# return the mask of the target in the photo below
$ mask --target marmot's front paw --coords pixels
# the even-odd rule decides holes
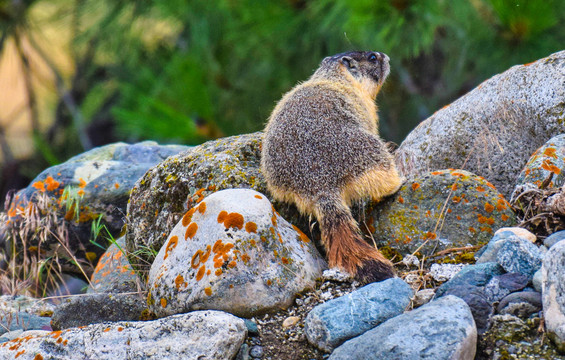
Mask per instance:
[[[387,263],[374,259],[364,262],[363,264],[358,270],[355,279],[364,285],[369,283],[382,281],[396,276],[393,268],[391,264]]]

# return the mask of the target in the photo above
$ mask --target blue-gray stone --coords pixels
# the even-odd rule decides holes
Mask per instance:
[[[489,319],[495,311],[492,305],[488,300],[482,288],[475,286],[466,284],[466,285],[455,286],[448,289],[444,295],[444,296],[449,295],[457,296],[466,302],[472,312],[478,333],[482,334],[488,329]]]
[[[560,241],[553,246],[544,257],[542,269],[542,301],[545,320],[546,332],[549,338],[554,342],[561,353],[565,353],[565,241]]]
[[[508,272],[517,272],[527,276],[531,279],[536,271],[541,268],[543,256],[539,248],[528,240],[517,237],[512,237],[504,241],[499,250],[497,256],[497,262]]]
[[[564,230],[553,233],[544,240],[544,245],[549,249],[558,242],[565,239],[565,230]]]
[[[476,352],[477,333],[471,311],[465,302],[455,296],[447,296],[427,304],[417,309],[395,317],[362,335],[348,341],[336,349],[330,356],[329,360],[369,360],[396,359],[417,360],[421,359],[434,360],[454,359],[463,360],[473,360]]]
[[[436,298],[443,296],[447,290],[453,287],[464,285],[483,286],[487,284],[493,276],[502,275],[505,271],[498,263],[492,262],[477,264],[468,266],[459,271],[453,278],[439,287],[436,292]]]
[[[15,313],[9,312],[2,312],[0,315],[0,335],[7,333],[7,332],[21,329],[26,330],[38,330],[51,329],[50,325],[51,317],[42,317],[24,312],[19,312]]]
[[[393,278],[380,282],[370,284],[351,293],[317,306],[308,314],[305,320],[305,332],[309,342],[315,346],[325,351],[330,351],[334,348],[350,338],[357,336],[387,320],[402,313],[409,304],[413,292],[409,285],[399,278]]]
[[[486,246],[481,249],[480,255],[475,255],[476,259],[477,259],[476,263],[478,264],[490,262],[496,262],[496,258],[499,250],[505,240],[513,238],[520,238],[514,232],[510,231],[501,231],[493,236],[493,237]]]
[[[517,273],[507,273],[501,275],[495,276],[487,283],[484,289],[484,293],[491,304],[492,303],[497,302],[509,294],[523,289],[527,286],[529,282],[529,278],[523,274]]]
[[[542,272],[540,268],[539,270],[535,272],[532,279],[532,283],[535,290],[536,291],[541,293],[542,291]]]
[[[542,310],[542,300],[541,293],[530,291],[523,291],[521,292],[517,292],[510,294],[501,300],[497,307],[497,312],[500,314],[508,314],[520,317],[521,318],[527,318],[532,314],[537,313]]]
[[[253,321],[248,319],[244,319],[245,324],[250,335],[258,335],[258,333],[259,333],[257,324]]]

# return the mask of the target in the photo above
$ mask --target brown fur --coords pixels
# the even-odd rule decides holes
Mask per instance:
[[[368,245],[363,239],[348,206],[358,199],[369,197],[378,200],[397,191],[402,182],[386,145],[377,135],[378,121],[375,99],[389,71],[388,58],[385,54],[369,52],[353,52],[325,58],[311,78],[285,94],[274,110],[267,125],[262,154],[262,169],[267,181],[268,188],[276,199],[294,203],[302,213],[313,215],[318,219],[322,234],[322,241],[327,251],[330,266],[342,268],[365,282],[380,280],[394,276],[392,265],[377,249]]]

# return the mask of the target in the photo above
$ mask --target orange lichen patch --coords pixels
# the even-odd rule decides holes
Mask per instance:
[[[36,354],[34,358],[34,360],[44,360],[43,356],[40,354]]]
[[[200,261],[201,263],[205,263],[209,257],[211,252],[211,248],[213,248],[209,245],[207,245],[206,250],[206,254],[205,252],[203,256],[202,254]]]
[[[428,210],[426,211],[426,215],[424,216],[429,217],[431,216],[431,212],[432,211]]]
[[[63,345],[66,346],[68,342],[68,341],[66,338],[63,342]]]
[[[488,213],[492,213],[493,209],[494,211],[494,206],[487,202],[484,206],[484,210]]]
[[[420,184],[416,183],[413,183],[411,186],[412,190],[415,191],[419,188],[420,188]]]
[[[282,245],[283,241],[282,237],[280,233],[277,233],[279,241]]]
[[[57,189],[60,185],[60,182],[57,181],[52,178],[54,177],[48,176],[45,180],[45,184],[47,184],[47,191],[53,191]]]
[[[220,239],[216,241],[212,248],[212,251],[215,253],[221,252],[223,248],[223,243],[221,239]]]
[[[477,232],[475,228],[471,227],[469,227],[469,231],[473,233],[476,233]]]
[[[452,213],[452,209],[450,208],[448,208],[447,211],[448,213]]]
[[[79,188],[84,188],[87,184],[85,180],[81,178],[79,178],[79,185],[78,183]]]
[[[256,233],[257,231],[257,224],[253,222],[247,222],[245,226],[245,230],[249,233]]]
[[[167,300],[165,298],[161,298],[160,302],[162,307],[165,308],[166,308],[167,304]]]
[[[81,189],[82,190],[78,190],[77,193],[79,196],[83,196],[85,193],[85,191]]]
[[[398,200],[399,203],[403,204],[404,202],[404,201],[403,197],[399,195]]]
[[[476,189],[478,192],[485,192],[486,190],[485,188],[481,186],[477,186]]]
[[[494,189],[496,189],[496,187],[492,184],[490,182],[486,182],[486,185],[491,188]]]
[[[441,171],[435,171],[430,173],[432,174],[430,175],[440,175],[444,173]]]
[[[112,329],[108,327],[109,328],[104,329],[103,332],[108,332]]]
[[[289,262],[289,261],[286,257],[282,257],[281,260],[283,264],[288,264]]]
[[[124,328],[120,326],[117,328],[118,333],[119,332],[123,331]]]
[[[269,229],[273,237],[274,237],[276,236],[276,232],[274,227],[270,227],[270,229]]]
[[[196,223],[192,222],[187,228],[185,235],[185,240],[188,240],[186,239],[191,238],[192,239],[195,235],[198,229],[198,225]]]
[[[190,210],[185,213],[182,219],[182,225],[186,227],[187,226],[190,224],[192,217],[196,209],[195,208],[191,208]]]
[[[266,242],[267,240],[265,236],[261,236],[260,238],[262,242]]]
[[[165,259],[167,259],[168,256],[173,249],[177,246],[178,242],[178,237],[173,235],[167,244],[165,253],[164,258]]]
[[[224,221],[225,221],[228,214],[226,211],[222,210],[218,215],[217,221],[219,222],[217,223],[224,223]]]
[[[456,183],[455,183],[451,186],[451,190],[453,191],[456,191],[458,187]]]
[[[480,231],[485,232],[492,233],[492,228],[491,228],[487,226],[483,226],[485,227],[480,227]]]
[[[175,279],[175,286],[179,292],[181,287],[184,283],[184,279],[183,276],[179,274]]]
[[[53,332],[52,332],[51,336],[56,339],[57,338],[61,336],[62,331],[55,331]]]
[[[552,172],[557,175],[558,175],[561,173],[561,169],[560,169],[553,164],[550,160],[547,159],[543,161],[541,167],[546,170]]]
[[[202,279],[206,271],[206,269],[205,265],[202,265],[199,269],[196,276],[196,280],[199,281]]]
[[[268,286],[271,286],[272,284],[272,282],[269,278],[266,283],[267,283]]]
[[[206,204],[205,202],[201,202],[198,207],[198,211],[200,214],[204,214],[206,210],[207,205]]]
[[[203,254],[204,254],[202,250],[201,251],[200,249],[196,251],[191,260],[191,267],[195,269],[199,266],[201,262],[201,258]]]
[[[275,211],[273,209],[273,214],[271,218],[272,225],[275,227],[277,226],[277,219]]]
[[[254,195],[255,198],[260,199],[264,199],[259,195]]]
[[[416,205],[413,205],[413,208],[417,210],[418,209],[420,208]]]
[[[219,268],[215,270],[215,275],[218,276],[222,275],[223,272],[221,268]]]
[[[425,239],[429,239],[433,240],[437,238],[437,234],[432,232],[427,232],[424,237]]]
[[[211,184],[213,185],[209,185],[207,188],[208,191],[216,191],[216,185]]]
[[[119,189],[120,185],[117,183],[115,183],[114,186],[116,189]]]
[[[502,213],[501,218],[503,221],[507,221],[509,218],[510,217],[505,214],[503,214]]]
[[[242,258],[241,256],[242,261],[246,264],[248,263],[250,259],[249,255],[245,254],[242,254]]]
[[[486,219],[486,223],[489,225],[493,225],[495,221],[494,222],[494,218],[490,217]]]
[[[481,224],[483,224],[487,222],[487,218],[480,214],[477,214],[477,221]]]
[[[42,192],[45,192],[45,187],[43,182],[41,181],[37,181],[33,183],[32,187],[33,187]]]
[[[556,150],[555,148],[549,148],[545,149],[543,154],[548,157],[551,157],[557,159]]]
[[[453,171],[452,171],[451,175],[454,176],[459,177],[461,177],[466,176],[464,174],[459,172]]]
[[[232,261],[228,263],[228,267],[231,268],[237,267],[236,266],[236,262],[232,260]]]
[[[210,287],[206,287],[204,290],[204,291],[207,296],[211,296],[212,295],[212,291]]]
[[[17,353],[16,352],[15,358],[17,358],[23,354],[25,353],[25,349],[23,350],[22,350]]]

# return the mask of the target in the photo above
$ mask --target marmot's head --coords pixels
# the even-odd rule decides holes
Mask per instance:
[[[331,77],[336,75],[341,77],[345,76],[346,79],[357,81],[374,99],[380,89],[390,71],[389,58],[386,54],[379,52],[363,51],[356,51],[339,54],[325,58],[321,63],[319,68],[313,76],[327,77]]]

